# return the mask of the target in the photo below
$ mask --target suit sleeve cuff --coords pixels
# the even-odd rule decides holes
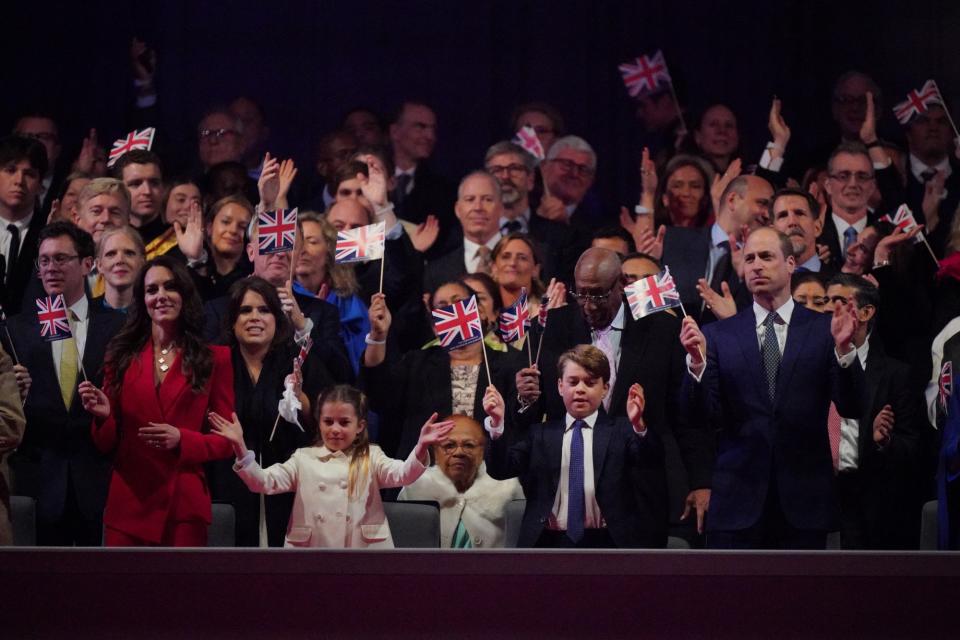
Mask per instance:
[[[695,372],[691,356],[687,353],[686,360],[687,370],[690,376],[697,382],[701,382],[702,377],[706,367],[706,363],[705,362],[699,372],[700,373]]]
[[[857,350],[858,349],[854,348],[849,352],[845,355],[841,356],[835,346],[835,354],[837,361],[841,368],[848,368],[854,361],[857,355]]]

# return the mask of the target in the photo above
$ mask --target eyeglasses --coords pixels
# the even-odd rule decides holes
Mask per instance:
[[[528,171],[527,166],[520,164],[511,164],[509,165],[489,165],[486,167],[488,172],[496,176],[507,173],[514,175],[525,175]]]
[[[577,291],[572,292],[574,296],[580,304],[592,303],[598,305],[606,301],[614,290],[616,285],[615,285],[602,294],[588,294]]]
[[[868,183],[874,179],[874,174],[866,172],[860,172],[843,171],[829,175],[829,177],[834,180],[846,184],[853,178],[857,184],[861,184]]]
[[[57,142],[59,138],[56,133],[44,132],[39,132],[35,133],[31,132],[17,132],[18,136],[34,139],[43,142]]]
[[[43,270],[48,268],[52,265],[61,268],[71,261],[80,257],[76,254],[72,255],[62,254],[56,254],[52,256],[40,256],[36,261],[36,266],[38,270]]]
[[[568,159],[562,158],[558,158],[551,161],[558,164],[562,168],[564,172],[578,174],[581,176],[588,177],[594,174],[594,169],[585,164],[580,164]]]
[[[478,443],[470,441],[460,443],[450,442],[449,441],[439,446],[440,448],[446,455],[451,455],[458,449],[462,449],[467,455],[471,454],[481,446]]]
[[[201,129],[199,132],[199,136],[200,140],[206,140],[213,138],[219,141],[219,140],[228,135],[234,134],[234,135],[238,134],[237,130],[220,128],[222,129]]]

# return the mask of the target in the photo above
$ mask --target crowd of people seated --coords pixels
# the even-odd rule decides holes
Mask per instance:
[[[960,548],[960,410],[951,375],[960,357],[960,155],[943,102],[934,102],[903,123],[904,147],[878,137],[881,90],[868,75],[850,71],[836,80],[832,106],[839,133],[819,155],[793,153],[791,129],[776,98],[769,107],[769,143],[759,158],[741,147],[735,111],[719,102],[684,120],[675,97],[661,88],[639,97],[638,115],[657,144],[635,150],[640,189],[632,203],[603,202],[594,183],[601,165],[591,142],[569,130],[559,110],[545,102],[518,105],[504,136],[475,151],[475,169],[455,177],[431,161],[438,133],[435,110],[421,101],[402,101],[388,119],[369,108],[353,108],[316,146],[315,166],[304,168],[272,148],[263,109],[247,95],[208,109],[197,124],[195,149],[172,149],[159,132],[154,145],[112,157],[92,129],[74,159],[65,157],[55,114],[25,110],[0,141],[0,523],[0,544],[11,544],[10,495],[35,500],[37,544],[47,546],[205,546],[214,501],[233,505],[237,546],[393,547],[383,501],[433,501],[439,505],[442,547],[503,547],[507,504],[525,499],[518,546],[562,548],[657,548],[673,536],[696,548],[826,549],[917,549],[923,504],[938,499],[941,548]],[[437,336],[431,312],[472,300],[478,307],[483,339],[449,349]],[[137,40],[130,49],[137,94],[129,129],[147,127],[156,116],[155,56]],[[683,306],[636,317],[627,301],[628,289],[669,270]],[[373,261],[338,262],[337,234],[383,223],[383,256]],[[260,213],[298,208],[292,249],[264,251]],[[530,322],[520,340],[505,340],[497,320],[526,296]],[[545,152],[540,159],[512,137],[523,126],[535,131]],[[47,317],[59,298],[64,312],[59,326]],[[917,224],[901,224],[901,205],[908,206]],[[174,176],[167,166],[194,166],[194,171]]]

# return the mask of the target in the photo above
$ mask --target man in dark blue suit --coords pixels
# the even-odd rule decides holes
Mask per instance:
[[[566,409],[565,417],[533,426],[526,439],[510,449],[510,470],[519,477],[527,500],[518,543],[520,547],[575,548],[625,548],[665,546],[667,534],[667,497],[662,445],[655,432],[647,428],[643,416],[645,402],[642,388],[637,383],[631,386],[627,400],[627,418],[610,418],[600,404],[610,389],[610,363],[601,350],[591,345],[579,345],[560,356],[558,388]],[[504,401],[495,390],[488,390],[483,403],[490,416],[486,424],[493,438],[503,433]]]
[[[681,339],[688,353],[689,376],[685,380],[685,392],[718,435],[707,524],[707,546],[718,548],[824,549],[827,532],[836,528],[838,513],[827,421],[831,398],[842,417],[860,418],[863,375],[852,340],[859,324],[852,303],[837,306],[832,319],[795,305],[790,295],[790,277],[796,266],[789,237],[771,228],[760,228],[750,235],[744,248],[745,279],[755,303],[733,317],[707,326],[702,333],[693,318],[684,318]]]

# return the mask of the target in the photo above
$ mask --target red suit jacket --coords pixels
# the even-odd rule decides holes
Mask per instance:
[[[150,542],[160,542],[167,522],[211,521],[211,500],[202,464],[207,461],[229,457],[233,452],[229,440],[209,432],[206,416],[211,410],[227,418],[234,410],[233,374],[229,348],[211,346],[214,364],[210,379],[202,393],[194,392],[182,371],[179,354],[159,387],[154,386],[153,345],[150,339],[126,371],[118,397],[111,397],[111,415],[100,423],[94,421],[92,431],[94,443],[104,453],[114,452],[114,465],[104,515],[104,524],[125,533]],[[147,446],[138,435],[138,430],[149,422],[170,424],[181,431],[180,445],[172,450],[160,450]],[[113,373],[106,371],[105,387]]]

